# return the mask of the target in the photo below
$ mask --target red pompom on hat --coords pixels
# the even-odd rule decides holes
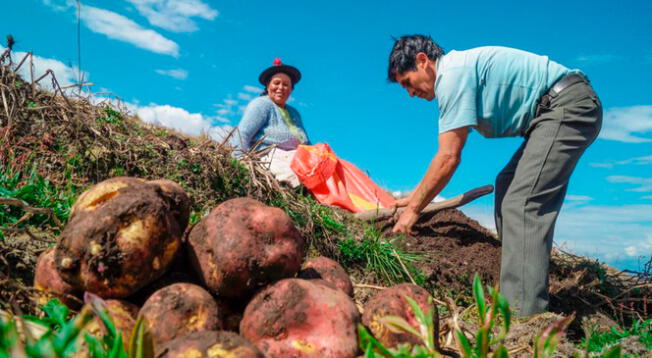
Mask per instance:
[[[278,57],[274,59],[273,66],[266,69],[261,73],[259,77],[259,81],[262,85],[267,86],[272,76],[278,73],[283,73],[287,74],[290,78],[293,86],[298,83],[301,78],[301,74],[299,70],[293,66],[285,65],[282,62]]]

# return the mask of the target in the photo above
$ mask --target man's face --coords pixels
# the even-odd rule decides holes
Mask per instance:
[[[435,98],[434,87],[435,80],[434,63],[426,58],[424,59],[417,55],[416,70],[400,73],[396,75],[396,80],[408,93],[412,97],[416,96],[423,99],[430,101]]]

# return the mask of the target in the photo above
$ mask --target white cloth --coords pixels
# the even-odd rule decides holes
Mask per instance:
[[[269,170],[279,182],[285,182],[291,185],[291,187],[296,188],[301,184],[298,178],[290,167],[293,158],[297,150],[290,150],[288,151],[274,148],[263,158],[265,161],[269,161]]]

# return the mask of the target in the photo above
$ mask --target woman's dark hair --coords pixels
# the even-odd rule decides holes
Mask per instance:
[[[444,50],[428,36],[420,35],[411,35],[409,36],[403,36],[398,39],[394,38],[395,42],[389,57],[388,78],[388,82],[396,82],[396,75],[409,71],[416,70],[416,55],[420,52],[424,52],[431,60],[435,61],[444,54]]]

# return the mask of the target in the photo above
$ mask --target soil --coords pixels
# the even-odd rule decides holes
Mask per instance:
[[[474,274],[478,272],[484,284],[495,285],[499,282],[501,244],[493,233],[483,227],[476,221],[469,218],[457,209],[446,209],[421,218],[414,227],[417,234],[403,239],[403,245],[407,249],[426,253],[425,259],[415,264],[427,277],[426,285],[434,288],[441,293],[460,292],[466,292],[470,289]],[[382,224],[384,232],[388,233],[392,226],[389,221]]]

